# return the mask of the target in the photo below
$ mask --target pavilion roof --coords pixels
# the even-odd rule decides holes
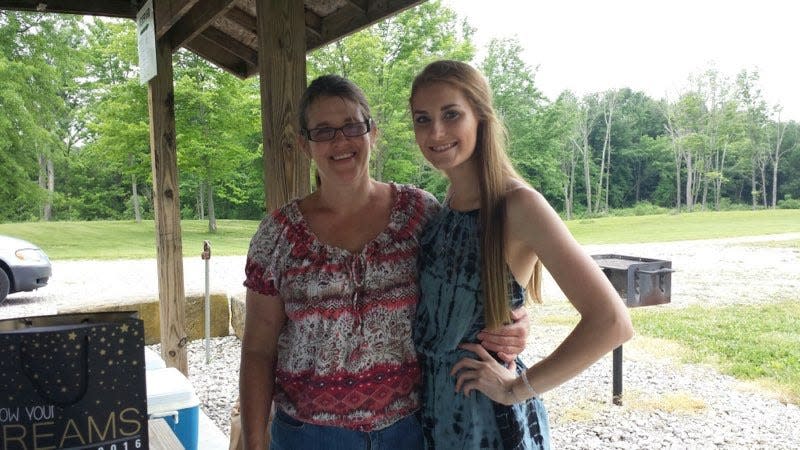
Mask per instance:
[[[167,36],[174,51],[183,47],[241,78],[247,78],[259,72],[258,61],[259,54],[257,33],[256,0],[153,0],[157,39]],[[422,0],[304,0],[306,49],[310,51],[357,31],[378,21],[422,2]],[[146,0],[0,0],[0,9],[62,13],[135,19],[137,11]]]

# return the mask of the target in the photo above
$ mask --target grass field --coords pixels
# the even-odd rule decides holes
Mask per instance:
[[[572,233],[583,244],[630,243],[659,242],[759,235],[793,232],[800,232],[800,210],[787,210],[778,210],[702,212],[662,215],[616,217],[569,221],[568,226]]]
[[[52,260],[69,259],[127,259],[154,258],[156,254],[156,241],[153,221],[144,221],[140,223],[121,221],[93,221],[91,222],[49,222],[0,224],[0,234],[13,236],[28,240],[40,246]],[[257,221],[217,220],[218,229],[216,233],[209,233],[207,222],[198,220],[183,220],[181,226],[183,255],[188,256],[198,255],[202,252],[204,239],[211,242],[213,255],[225,256],[246,254],[250,240],[258,225]]]
[[[742,305],[718,307],[693,306],[677,309],[640,308],[631,311],[635,329],[640,334],[679,342],[683,349],[682,356],[686,362],[711,363],[723,372],[741,379],[755,381],[767,388],[779,392],[786,400],[800,405],[800,300],[778,302],[766,305]]]
[[[760,210],[754,211],[704,212],[663,215],[613,217],[568,221],[567,226],[581,244],[632,243],[703,239],[796,232],[800,232],[800,210]],[[155,234],[153,221],[144,221],[138,224],[124,221],[96,221],[92,222],[60,222],[10,223],[0,224],[0,234],[18,237],[37,243],[52,259],[92,259],[155,258]],[[181,224],[183,252],[186,257],[201,253],[204,239],[211,241],[213,255],[246,255],[250,239],[258,226],[258,221],[219,220],[217,233],[208,233],[206,221],[184,220]]]

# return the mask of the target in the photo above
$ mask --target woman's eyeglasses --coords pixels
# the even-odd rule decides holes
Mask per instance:
[[[334,140],[337,131],[341,132],[344,137],[356,137],[364,135],[370,131],[372,120],[368,119],[363,122],[350,123],[338,128],[330,127],[323,127],[311,129],[302,129],[301,132],[302,136],[311,141],[318,142],[324,142]]]

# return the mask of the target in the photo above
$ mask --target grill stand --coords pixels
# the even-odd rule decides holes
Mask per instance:
[[[648,306],[669,303],[671,299],[671,276],[672,270],[671,261],[613,254],[600,254],[592,257],[617,291],[627,307],[635,307]],[[621,345],[613,350],[612,373],[612,402],[616,405],[622,405],[622,374],[623,350]]]
[[[622,405],[622,384],[623,386],[622,371],[623,351],[622,344],[613,350],[613,377],[612,400],[615,405]]]

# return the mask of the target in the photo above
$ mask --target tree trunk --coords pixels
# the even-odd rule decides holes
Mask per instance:
[[[610,136],[617,95],[613,93],[610,98],[606,97],[606,103],[603,114],[606,127],[604,137],[603,147],[601,157],[601,164],[597,186],[595,206],[595,211],[599,211],[602,197],[604,177],[610,176],[610,167],[607,174],[606,163],[610,166],[610,154],[611,150],[610,145]],[[606,205],[605,209],[607,210],[607,192],[606,195]],[[606,180],[606,187],[609,185]]]
[[[708,179],[704,177],[703,182],[703,188],[701,204],[701,210],[704,211],[706,210],[707,201],[708,193]]]
[[[216,233],[217,229],[216,219],[215,214],[213,194],[213,185],[210,181],[205,183],[208,188],[206,193],[208,201],[208,230],[212,233]]]
[[[679,214],[681,210],[681,158],[680,156],[676,151],[675,156],[676,180],[676,209]]]
[[[766,174],[766,161],[762,161],[759,168],[760,175],[762,188],[761,190],[762,198],[762,202],[765,209],[768,207],[767,193]]]
[[[756,172],[755,161],[751,170],[751,194],[752,210],[756,210],[756,205],[758,193],[757,187]]]
[[[777,200],[777,195],[778,173],[778,164],[780,156],[776,151],[774,162],[773,160],[772,175],[772,197],[771,206],[774,210],[776,208]]]
[[[776,139],[774,148],[774,152],[770,152],[770,159],[772,163],[772,178],[771,201],[771,207],[776,209],[777,201],[777,192],[778,178],[779,162],[782,155],[781,148],[783,139],[786,129],[786,124],[782,124],[780,118],[780,112],[778,112],[777,121]]]
[[[681,146],[677,130],[675,128],[671,119],[672,115],[668,111],[664,114],[668,122],[665,126],[665,128],[669,134],[671,140],[676,172],[675,183],[676,181],[676,212],[681,213],[681,163],[685,153],[681,150]]]
[[[197,209],[199,217],[199,220],[205,220],[205,181],[201,181],[198,185],[197,200]]]
[[[720,207],[721,193],[721,187],[724,180],[724,173],[725,161],[728,147],[724,146],[721,153],[717,152],[716,170],[717,174],[714,183],[714,191],[715,210],[719,211]]]
[[[52,212],[54,193],[54,187],[55,183],[54,176],[54,164],[52,158],[46,158],[46,164],[47,190],[47,197],[46,201],[44,205],[44,211],[43,218],[46,222],[52,220]]]
[[[612,149],[610,145],[609,146],[608,153],[607,158],[608,158],[606,166],[605,192],[605,198],[604,211],[607,213],[609,210],[609,200],[610,182],[611,160]]]
[[[54,172],[53,161],[44,154],[38,154],[38,160],[39,166],[38,183],[39,187],[46,192],[46,197],[41,210],[41,219],[44,221],[50,221],[52,218],[52,205],[54,190]]]
[[[141,208],[138,191],[138,187],[135,173],[133,174],[131,175],[132,193],[131,199],[136,223],[141,223],[142,219],[141,214]]]
[[[686,178],[685,195],[686,207],[688,212],[692,212],[693,208],[693,197],[694,193],[693,186],[693,176],[694,178],[692,155],[688,151],[685,157],[686,163],[687,180]]]
[[[590,168],[590,150],[588,147],[588,136],[586,136],[586,140],[587,140],[584,144],[583,152],[584,167],[585,189],[586,200],[587,206],[587,214],[592,215],[592,205],[591,207],[592,199],[591,179]]]
[[[566,179],[562,183],[562,191],[564,199],[564,207],[566,219],[570,220],[572,216],[572,207],[574,191],[574,159],[568,163],[568,167],[565,167],[566,171]]]

